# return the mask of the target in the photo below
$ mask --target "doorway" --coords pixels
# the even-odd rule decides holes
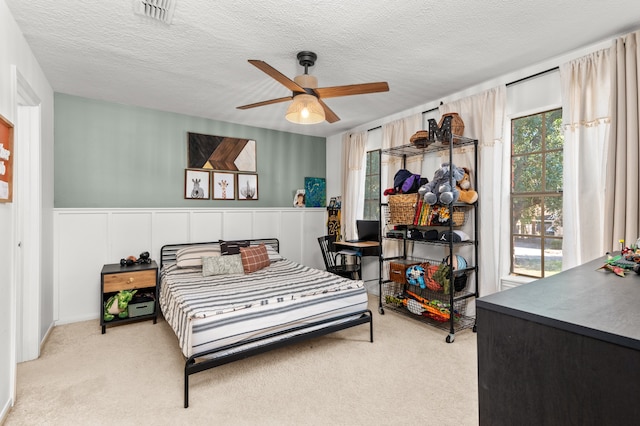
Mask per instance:
[[[41,168],[40,155],[41,133],[41,111],[40,100],[25,78],[14,68],[16,95],[16,121],[14,129],[14,176],[15,248],[15,273],[16,315],[16,363],[38,358],[40,353],[41,282],[40,278],[41,250]]]

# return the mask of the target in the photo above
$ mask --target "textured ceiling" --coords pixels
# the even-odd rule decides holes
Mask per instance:
[[[320,1],[278,0],[228,1],[177,0],[172,23],[168,25],[134,14],[135,0],[74,1],[70,0],[5,0],[52,86],[56,92],[266,128],[326,137],[432,101],[485,81],[640,27],[640,8],[636,0],[550,0],[524,1],[486,0],[404,0],[396,3],[385,0],[326,0]],[[300,50],[312,50],[319,58],[309,72],[318,78],[320,87],[382,81],[389,81],[390,92],[326,99],[326,104],[342,119],[334,124],[299,125],[288,123],[284,117],[288,102],[239,111],[237,106],[290,95],[290,91],[248,63],[247,59],[262,59],[290,78],[304,71],[295,58]]]

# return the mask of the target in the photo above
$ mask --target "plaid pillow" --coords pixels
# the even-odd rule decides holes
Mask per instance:
[[[270,265],[270,260],[266,248],[264,244],[260,244],[259,246],[255,247],[246,247],[240,248],[240,253],[245,274],[257,271],[265,267]]]
[[[240,254],[240,248],[249,246],[249,241],[228,241],[220,240],[219,242],[221,250],[222,255],[227,255]]]

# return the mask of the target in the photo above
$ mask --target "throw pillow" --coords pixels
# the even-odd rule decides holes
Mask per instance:
[[[267,253],[271,262],[275,262],[277,261],[284,260],[284,259],[280,253],[275,249],[271,246],[267,245],[266,247]]]
[[[220,247],[216,245],[206,244],[195,245],[179,249],[176,253],[176,260],[178,268],[202,267],[202,257],[216,256],[220,256]]]
[[[221,250],[222,255],[232,255],[240,253],[240,247],[249,247],[249,241],[228,241],[220,240],[219,242]]]
[[[245,273],[251,273],[259,270],[265,267],[270,265],[270,261],[267,252],[267,250],[264,244],[260,244],[259,246],[255,247],[248,247],[240,248],[240,252],[243,268]]]
[[[239,274],[244,274],[243,266],[241,257],[238,253],[237,255],[202,257],[202,266],[203,276]]]

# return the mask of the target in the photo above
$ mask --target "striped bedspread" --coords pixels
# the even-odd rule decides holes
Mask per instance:
[[[179,269],[175,264],[165,267],[161,273],[159,302],[164,316],[177,335],[180,347],[185,357],[257,337],[345,314],[360,312],[367,309],[368,297],[362,281],[349,280],[327,272],[307,267],[285,259],[274,262],[269,266],[251,274],[203,277],[201,269]]]

